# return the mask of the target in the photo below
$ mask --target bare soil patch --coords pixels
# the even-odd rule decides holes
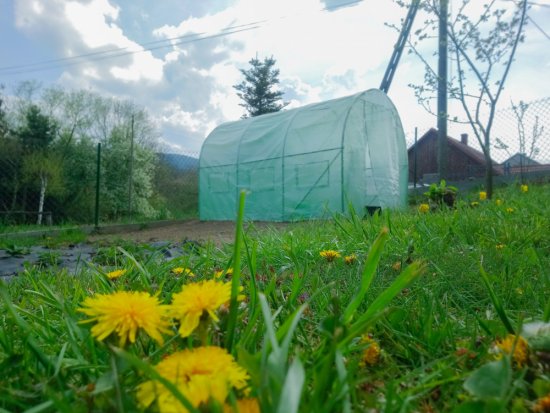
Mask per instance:
[[[235,234],[235,222],[229,221],[207,221],[192,220],[167,226],[155,228],[146,228],[129,232],[113,234],[96,234],[88,237],[88,242],[107,241],[114,241],[122,239],[138,242],[145,242],[166,241],[179,242],[185,240],[190,240],[202,243],[211,241],[217,245],[233,242]],[[252,224],[245,224],[246,229],[254,231],[259,231],[271,228],[274,229],[283,229],[292,224],[287,223],[267,222],[255,222]]]

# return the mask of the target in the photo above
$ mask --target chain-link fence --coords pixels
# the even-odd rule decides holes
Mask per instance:
[[[550,176],[550,97],[526,103],[522,101],[514,103],[508,108],[497,112],[495,116],[495,124],[492,134],[494,138],[493,157],[501,167],[501,173],[506,176],[513,175],[520,175],[521,179],[531,179],[539,177]]]
[[[507,108],[496,112],[491,133],[491,158],[493,162],[493,174],[496,181],[531,180],[550,180],[550,97],[527,103],[520,101]],[[447,140],[447,153],[446,178],[450,181],[470,181],[480,179],[485,175],[486,163],[480,147],[475,138],[465,133]],[[424,184],[438,181],[438,154],[437,131],[432,129],[428,131],[419,131],[418,141],[415,145],[414,136],[407,136],[409,163],[409,182]]]
[[[8,138],[0,141],[0,229],[21,225],[103,224],[117,222],[139,222],[155,220],[194,218],[198,216],[198,153],[161,153],[138,146],[122,148],[111,145],[102,146],[88,142],[71,145],[69,153],[61,150],[46,152],[25,152],[16,139]]]
[[[199,153],[162,153],[144,145],[133,145],[130,140],[116,140],[116,136],[102,146],[85,139],[68,142],[59,141],[46,150],[39,150],[23,145],[14,136],[0,137],[0,229],[16,225],[103,224],[117,222],[143,222],[155,220],[194,218],[198,216],[198,179]],[[521,180],[550,179],[550,97],[526,103],[520,102],[496,113],[492,134],[493,140],[492,154],[496,179]],[[464,136],[452,142],[467,162],[454,167],[450,162],[447,169],[450,180],[469,180],[482,177],[485,169],[481,152]],[[416,168],[418,182],[429,183],[427,179],[437,171],[437,160],[433,146],[426,145],[427,150],[416,144],[417,154],[409,148],[409,164],[411,172]],[[421,169],[421,163],[428,164],[427,169]]]

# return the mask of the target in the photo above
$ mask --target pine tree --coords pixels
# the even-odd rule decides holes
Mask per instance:
[[[239,105],[245,108],[247,112],[242,116],[243,118],[259,116],[260,115],[279,111],[289,104],[286,102],[281,102],[283,91],[273,89],[279,82],[279,70],[274,67],[276,62],[275,58],[272,57],[263,59],[263,62],[256,58],[251,59],[248,63],[252,66],[249,70],[239,69],[245,78],[240,84],[233,86],[238,92],[237,94],[243,102]]]

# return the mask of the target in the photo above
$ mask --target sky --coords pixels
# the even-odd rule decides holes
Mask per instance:
[[[104,95],[128,99],[145,108],[153,118],[160,132],[162,146],[169,152],[197,154],[209,132],[222,122],[238,120],[244,112],[233,86],[243,80],[239,69],[247,69],[251,58],[275,57],[279,71],[280,87],[290,108],[350,95],[379,86],[399,33],[387,25],[399,25],[407,11],[389,0],[56,0],[0,0],[0,83],[6,86],[6,94],[20,81],[37,79],[44,87],[61,86],[67,89],[87,89]],[[532,0],[525,40],[521,43],[501,100],[501,108],[508,106],[511,100],[528,102],[550,96],[549,72],[550,68],[550,0]],[[436,120],[419,105],[409,84],[423,84],[424,64],[413,54],[404,53],[388,94],[398,110],[408,142],[413,140],[416,127],[420,136],[436,124]],[[435,61],[436,45],[434,41],[425,41],[419,47],[430,63]],[[469,132],[464,125],[449,125],[449,134],[458,138],[461,132]],[[513,0],[498,0],[497,5],[513,10]],[[479,13],[482,1],[474,0],[471,13]],[[425,18],[420,12],[413,26],[413,33]],[[450,117],[461,109],[450,103]],[[458,0],[452,0],[450,12],[456,12]],[[451,65],[451,74],[457,69]]]

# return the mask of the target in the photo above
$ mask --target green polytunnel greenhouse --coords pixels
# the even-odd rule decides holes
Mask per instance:
[[[240,190],[247,190],[245,219],[268,221],[290,221],[324,216],[332,212],[347,213],[350,205],[360,214],[368,207],[395,208],[406,206],[408,170],[406,145],[402,126],[396,109],[386,94],[376,88],[349,96],[293,109],[222,124],[214,129],[207,137],[201,149],[199,177],[199,208],[201,220],[235,220]]]

